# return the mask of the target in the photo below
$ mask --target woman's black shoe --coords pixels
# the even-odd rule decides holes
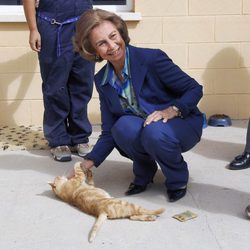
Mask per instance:
[[[231,163],[230,163],[228,168],[231,170],[238,170],[245,169],[249,167],[250,167],[250,153],[246,152],[243,153],[243,154],[236,157],[235,158]]]
[[[171,190],[167,190],[167,194],[168,196],[169,202],[174,202],[180,199],[185,196],[186,192],[187,189],[185,188],[181,189]]]
[[[140,193],[146,190],[146,186],[137,185],[133,183],[130,183],[128,190],[124,193],[127,195],[132,195]]]

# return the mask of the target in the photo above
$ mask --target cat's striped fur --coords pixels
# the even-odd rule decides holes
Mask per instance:
[[[56,177],[53,183],[49,183],[56,195],[64,201],[69,203],[77,207],[84,212],[91,215],[98,217],[89,235],[89,242],[92,242],[101,226],[106,219],[128,218],[132,220],[149,221],[154,221],[159,214],[163,213],[166,210],[163,208],[156,210],[148,210],[134,204],[121,200],[111,197],[105,190],[98,188],[94,187],[92,172],[92,170],[82,169],[80,162],[77,162],[74,167],[75,172],[75,176],[69,179],[63,176]]]

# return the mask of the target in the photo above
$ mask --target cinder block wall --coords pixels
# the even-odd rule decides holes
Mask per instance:
[[[127,21],[132,44],[144,47],[161,48],[184,70],[204,86],[204,96],[199,105],[201,109],[208,116],[217,113],[224,113],[235,119],[248,119],[250,115],[250,0],[164,0],[135,0],[135,11],[142,13],[142,20],[135,22]],[[28,43],[29,32],[25,23],[0,23],[0,118],[0,125],[42,125],[43,105],[38,61],[36,53],[30,51]],[[96,124],[100,123],[99,102],[96,90],[89,106],[89,116],[92,123]],[[102,65],[97,65],[96,70],[100,69]]]
[[[137,24],[129,24],[132,42],[140,46],[151,47],[158,47],[164,50],[181,68],[200,82],[204,87],[204,96],[199,105],[202,111],[209,116],[216,113],[222,113],[230,115],[233,119],[246,119],[250,117],[250,0],[180,0],[176,1],[170,0],[135,0],[135,10],[141,12],[143,16],[142,20]]]

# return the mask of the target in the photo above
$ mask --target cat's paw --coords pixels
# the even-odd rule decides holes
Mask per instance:
[[[91,177],[92,179],[92,174],[93,176],[92,171],[90,168],[87,168],[83,165],[85,164],[80,163],[80,167],[82,172],[87,176]]]
[[[77,162],[74,164],[74,168],[75,172],[83,172],[82,165],[81,167],[81,162],[79,162],[81,161]]]
[[[152,215],[144,215],[145,222],[146,221],[155,221],[157,217],[158,216]]]
[[[134,215],[130,217],[131,220],[146,221],[155,221],[157,217],[158,216],[152,215],[146,215],[142,214],[144,215]]]

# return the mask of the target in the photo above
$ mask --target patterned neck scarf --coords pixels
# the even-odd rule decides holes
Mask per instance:
[[[127,46],[126,49],[126,53],[124,67],[121,74],[123,80],[121,81],[116,74],[114,69],[111,63],[108,62],[107,65],[101,85],[103,86],[106,84],[110,84],[117,92],[118,93],[121,105],[125,113],[131,113],[138,116],[145,118],[147,116],[145,112],[140,108],[135,95],[132,83],[131,75],[130,71],[129,50]]]

